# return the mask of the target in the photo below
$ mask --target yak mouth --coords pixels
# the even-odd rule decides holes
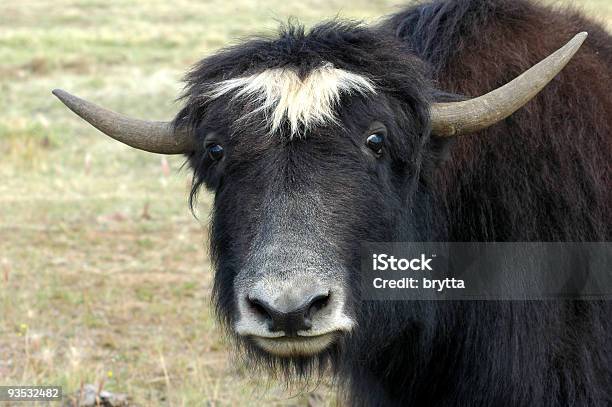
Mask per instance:
[[[281,357],[303,357],[314,356],[323,352],[331,346],[338,338],[341,334],[341,331],[334,331],[323,334],[308,336],[284,336],[274,337],[252,336],[250,337],[257,347],[270,354]]]

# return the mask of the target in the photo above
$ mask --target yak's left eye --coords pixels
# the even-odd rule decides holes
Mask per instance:
[[[382,153],[382,149],[384,142],[384,136],[378,133],[374,133],[367,137],[366,144],[372,151],[378,154]]]
[[[207,147],[207,151],[209,156],[212,160],[216,161],[220,160],[223,157],[224,151],[223,147],[217,144],[212,144]]]

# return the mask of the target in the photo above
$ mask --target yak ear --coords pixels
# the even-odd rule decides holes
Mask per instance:
[[[438,167],[450,159],[452,147],[456,142],[456,138],[442,137],[431,135],[430,139],[429,139],[427,151],[429,152],[429,158],[432,163],[434,167]]]
[[[432,134],[427,142],[425,146],[423,159],[420,171],[419,179],[421,184],[429,187],[433,185],[436,172],[440,170],[446,162],[450,160],[453,146],[456,142],[457,138],[447,137],[440,137]]]

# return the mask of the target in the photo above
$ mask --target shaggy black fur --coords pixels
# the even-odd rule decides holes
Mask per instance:
[[[354,273],[359,271],[358,241],[444,240],[457,241],[608,241],[612,236],[611,182],[612,132],[612,38],[603,29],[574,12],[553,10],[524,0],[446,0],[419,5],[392,16],[376,27],[336,22],[319,25],[306,34],[300,27],[286,27],[277,39],[257,39],[220,52],[198,64],[187,77],[186,106],[177,116],[176,125],[191,128],[203,147],[189,158],[196,175],[193,195],[202,184],[216,192],[212,225],[212,251],[217,267],[214,291],[218,313],[230,328],[235,316],[233,280],[254,237],[266,226],[261,221],[276,196],[306,196],[314,187],[321,201],[309,202],[326,233],[322,238],[334,243],[336,257]],[[352,335],[340,338],[337,344],[318,359],[282,360],[264,354],[246,341],[237,341],[257,363],[303,375],[330,362],[351,405],[472,406],[612,406],[612,305],[605,302],[465,302],[365,303],[352,300],[348,302],[359,324]],[[213,82],[273,67],[290,66],[305,75],[324,61],[371,78],[382,92],[374,97],[346,97],[339,108],[340,125],[322,128],[297,141],[265,136],[264,117],[241,118],[254,107],[224,98],[212,101],[203,96]],[[449,94],[476,96],[502,85],[554,51],[579,31],[589,31],[587,42],[568,67],[531,102],[510,118],[480,133],[448,143],[429,135],[428,104]],[[363,145],[364,133],[372,120],[382,121],[390,132],[383,156],[376,159]],[[205,145],[221,142],[226,152],[222,161],[214,162],[205,154]],[[291,222],[306,229],[312,219],[297,216]]]

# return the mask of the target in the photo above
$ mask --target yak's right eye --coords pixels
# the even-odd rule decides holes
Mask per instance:
[[[208,155],[212,160],[217,161],[221,159],[223,157],[224,151],[223,147],[218,144],[212,144],[207,147],[207,151]]]
[[[381,154],[384,142],[384,138],[383,134],[375,133],[366,138],[366,145],[373,151],[377,154]]]

